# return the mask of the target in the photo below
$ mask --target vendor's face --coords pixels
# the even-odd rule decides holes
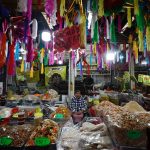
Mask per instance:
[[[81,93],[80,92],[76,92],[75,95],[78,99],[79,98],[81,97]]]

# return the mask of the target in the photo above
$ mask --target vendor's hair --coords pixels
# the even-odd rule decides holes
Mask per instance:
[[[79,92],[81,93],[81,91],[80,90],[76,90],[75,93],[75,94]]]

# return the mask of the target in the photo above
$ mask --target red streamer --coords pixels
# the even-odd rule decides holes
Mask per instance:
[[[14,42],[13,44],[9,46],[9,57],[7,65],[7,74],[10,75],[14,75],[14,70],[15,66],[14,68],[15,63],[14,54],[14,47],[15,49]]]

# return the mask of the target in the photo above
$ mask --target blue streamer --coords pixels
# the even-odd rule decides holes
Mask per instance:
[[[20,52],[19,46],[19,42],[16,42],[16,45],[15,50],[16,48],[15,53],[15,60],[18,61],[19,59],[19,50]]]
[[[83,72],[82,61],[80,61],[80,76],[83,76]]]
[[[90,67],[92,64],[92,60],[93,56],[91,52],[90,57]]]

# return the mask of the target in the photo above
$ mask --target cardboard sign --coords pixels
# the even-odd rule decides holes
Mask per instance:
[[[140,82],[144,84],[145,85],[150,86],[150,76],[149,75],[145,75],[139,74],[138,77],[138,82]]]
[[[79,26],[71,26],[73,27],[68,27],[62,30],[56,31],[54,34],[54,48],[55,48],[57,52],[61,52],[65,50],[70,50],[72,47],[72,49],[76,49],[80,47],[80,30]]]

